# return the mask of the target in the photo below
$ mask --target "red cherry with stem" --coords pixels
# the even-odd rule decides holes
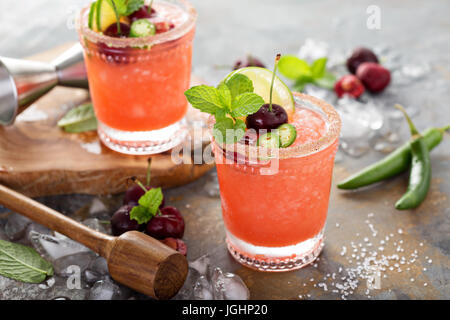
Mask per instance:
[[[130,26],[127,24],[120,22],[119,24],[115,23],[111,24],[103,33],[104,35],[112,37],[122,38],[126,38],[129,36],[130,30]],[[119,33],[118,25],[120,25],[120,31]]]
[[[262,105],[260,109],[255,113],[251,115],[247,116],[246,123],[248,128],[252,128],[256,130],[266,129],[267,130],[274,129],[283,124],[288,122],[288,117],[286,112],[282,106],[272,103],[272,98],[273,88],[278,62],[280,59],[281,55],[277,53],[270,89],[270,100],[269,104]]]
[[[123,201],[123,204],[134,204],[136,205],[141,197],[149,190],[153,189],[154,188],[150,186],[151,174],[151,158],[149,158],[148,161],[147,172],[146,183],[145,187],[138,179],[137,181],[136,177],[132,177],[131,180],[133,180],[134,184],[126,190]],[[164,207],[165,201],[164,196],[161,203],[160,208]]]
[[[143,226],[139,225],[136,220],[130,218],[130,213],[133,206],[131,205],[124,205],[117,210],[113,215],[111,219],[111,227],[113,236],[118,236],[126,232],[131,231],[141,230]]]
[[[130,20],[131,23],[135,21],[135,20],[144,19],[148,19],[152,17],[156,16],[156,10],[150,5],[151,6],[145,5],[144,5],[136,11],[132,13],[132,14],[128,16]],[[150,9],[151,7],[151,11]]]
[[[180,212],[174,207],[169,206],[161,209],[159,214],[152,218],[149,222],[146,227],[146,233],[154,238],[161,239],[169,237],[178,238],[182,238],[184,233],[185,223],[183,218]]]

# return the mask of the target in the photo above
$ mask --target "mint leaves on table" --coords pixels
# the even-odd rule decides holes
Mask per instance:
[[[163,196],[161,188],[152,188],[145,193],[138,201],[138,206],[133,207],[130,213],[130,218],[136,220],[140,224],[146,223],[152,219],[158,212],[163,199]]]
[[[285,55],[280,59],[278,67],[281,73],[287,78],[295,81],[294,89],[298,91],[302,91],[305,85],[309,83],[328,89],[332,89],[337,78],[331,73],[326,70],[327,57],[317,59],[311,64],[309,64],[305,61],[293,55]]]
[[[22,245],[2,240],[0,240],[0,275],[20,281],[32,283],[39,283],[46,279],[47,276],[53,275],[53,268],[51,264],[45,260],[32,248]]]
[[[87,103],[74,108],[67,112],[65,116],[58,121],[57,125],[62,128],[67,132],[74,133],[78,133],[97,129],[97,121],[92,104],[91,103]]]
[[[255,93],[252,81],[247,76],[237,73],[225,81],[220,83],[217,87],[202,85],[192,87],[185,92],[186,97],[193,107],[210,114],[214,115],[216,121],[213,130],[214,139],[220,143],[234,143],[240,140],[244,136],[246,127],[245,122],[240,118],[257,112],[265,102],[262,97]]]

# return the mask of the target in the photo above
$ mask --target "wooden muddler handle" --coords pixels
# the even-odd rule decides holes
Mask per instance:
[[[84,245],[106,258],[110,274],[113,279],[140,292],[158,299],[168,299],[175,295],[182,286],[186,278],[188,270],[187,260],[184,256],[155,239],[140,232],[134,231],[127,232],[118,237],[114,237],[101,233],[71,219],[62,214],[0,184],[0,204],[16,212],[21,214],[38,223],[63,234]]]
[[[115,238],[91,229],[40,203],[25,196],[0,184],[0,204],[50,229],[59,232],[76,241],[86,246],[102,256],[107,257],[109,245]]]

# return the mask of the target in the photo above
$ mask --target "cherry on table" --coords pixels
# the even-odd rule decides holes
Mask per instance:
[[[169,206],[161,209],[159,214],[152,218],[146,227],[146,233],[151,236],[158,239],[163,239],[169,237],[178,238],[182,238],[184,233],[185,225],[184,219],[179,211],[174,207]]]
[[[288,122],[288,116],[284,108],[276,104],[272,104],[272,111],[270,111],[270,104],[263,104],[257,112],[251,115],[247,116],[246,123],[248,128],[252,128],[258,131],[262,129],[266,129],[269,130],[278,128],[280,125]]]
[[[247,56],[243,58],[236,61],[233,67],[234,70],[247,67],[258,67],[265,68],[265,66],[261,61],[261,60],[251,55],[247,55]]]
[[[369,62],[364,63],[360,64],[357,70],[356,75],[362,82],[366,88],[370,91],[374,93],[380,92],[386,88],[390,82],[391,78],[390,71],[377,63]]]
[[[130,218],[130,213],[133,206],[131,205],[124,205],[118,209],[113,215],[111,219],[111,227],[113,236],[118,236],[126,232],[131,231],[135,231],[143,229],[136,220]]]
[[[363,94],[365,90],[364,86],[362,83],[356,76],[350,74],[344,76],[336,82],[334,88],[335,92],[340,99],[343,95],[348,95],[354,98],[357,98]]]
[[[368,62],[373,62],[378,63],[378,59],[376,55],[370,49],[362,47],[359,47],[354,49],[351,55],[347,60],[346,64],[349,71],[353,74],[355,74],[358,67],[361,63]]]

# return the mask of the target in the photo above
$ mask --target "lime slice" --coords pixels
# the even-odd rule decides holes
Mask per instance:
[[[225,79],[225,81],[233,76],[234,74],[239,73],[247,76],[253,82],[254,92],[262,97],[266,103],[269,103],[270,97],[270,87],[273,74],[272,71],[258,67],[248,67],[236,70],[229,74]],[[295,111],[295,104],[293,96],[290,90],[286,84],[282,82],[282,80],[275,76],[272,98],[272,102],[283,107],[287,113],[289,118],[291,118]]]
[[[96,5],[91,5],[91,11],[89,14],[89,25],[91,29],[97,32],[102,32],[106,30],[110,25],[117,22],[117,18],[115,12],[113,8],[108,0],[97,0]]]

